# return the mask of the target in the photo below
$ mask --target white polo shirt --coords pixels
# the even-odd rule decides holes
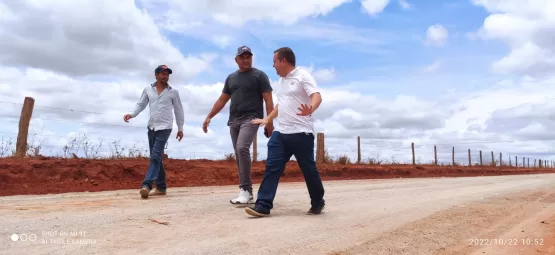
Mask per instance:
[[[275,131],[285,134],[300,133],[314,133],[314,120],[312,116],[301,116],[297,115],[302,103],[310,106],[311,102],[310,96],[314,93],[320,92],[318,88],[315,80],[309,72],[296,66],[286,77],[280,77],[276,95],[278,107],[278,117],[274,120],[275,126]]]

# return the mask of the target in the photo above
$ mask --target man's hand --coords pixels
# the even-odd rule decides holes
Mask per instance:
[[[256,118],[252,120],[251,123],[253,124],[257,124],[261,126],[267,125],[268,123],[268,122],[267,118],[261,119]]]
[[[312,114],[313,112],[312,105],[303,104],[302,103],[300,108],[297,108],[301,111],[296,115],[303,116],[307,116]]]
[[[269,122],[270,123],[266,124],[265,128],[264,132],[265,130],[265,135],[268,139],[271,136],[274,130],[274,128],[273,123]]]
[[[183,132],[182,131],[178,131],[177,134],[176,139],[179,141],[181,141],[183,137]]]
[[[207,133],[209,124],[210,122],[210,118],[207,117],[203,123],[203,130],[206,134]]]
[[[128,121],[132,118],[131,114],[125,114],[123,118],[125,122],[130,122]]]

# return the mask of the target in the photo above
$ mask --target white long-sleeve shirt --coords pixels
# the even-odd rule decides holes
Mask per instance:
[[[170,129],[173,127],[173,121],[172,108],[175,115],[178,131],[183,131],[184,119],[184,113],[178,90],[175,89],[168,85],[168,86],[159,96],[154,83],[144,89],[140,98],[133,112],[131,113],[132,117],[136,117],[138,115],[145,109],[148,103],[150,110],[150,117],[148,123],[148,128],[155,130]]]

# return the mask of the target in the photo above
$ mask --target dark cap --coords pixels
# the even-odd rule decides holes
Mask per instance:
[[[236,57],[237,56],[239,56],[245,53],[250,53],[248,54],[253,55],[253,53],[252,53],[250,48],[247,46],[242,46],[237,49]]]
[[[162,65],[158,66],[155,70],[155,72],[156,74],[161,72],[167,70],[169,74],[172,74],[172,70],[168,67],[165,65]]]

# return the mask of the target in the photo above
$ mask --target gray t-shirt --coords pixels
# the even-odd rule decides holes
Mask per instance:
[[[264,102],[262,93],[272,91],[269,78],[263,71],[252,67],[250,70],[245,72],[235,71],[226,78],[222,92],[226,94],[230,95],[230,113],[228,123],[237,120],[242,120],[248,118],[264,118]]]

